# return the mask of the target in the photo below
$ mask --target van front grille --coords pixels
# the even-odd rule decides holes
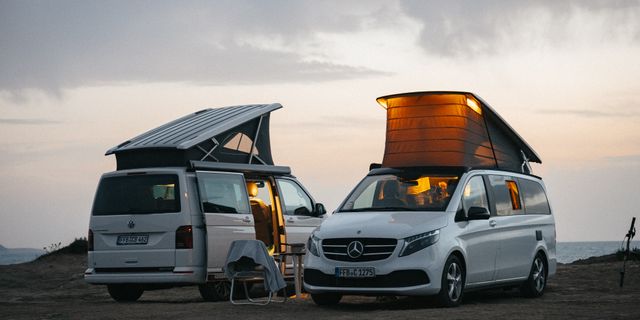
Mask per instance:
[[[358,262],[382,260],[390,257],[394,251],[397,244],[397,239],[377,238],[335,238],[333,239],[324,239],[322,242],[323,255],[328,259],[339,261]],[[352,248],[350,256],[348,248]],[[362,252],[358,255],[359,250]]]

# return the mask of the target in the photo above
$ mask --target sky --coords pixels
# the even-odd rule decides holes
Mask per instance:
[[[115,157],[103,155],[108,149],[132,137],[181,116],[209,107],[278,102],[285,107],[271,114],[271,143],[275,164],[288,165],[316,199],[332,211],[367,172],[370,163],[381,161],[384,149],[386,112],[374,102],[376,97],[400,92],[446,90],[472,91],[489,103],[539,153],[543,164],[533,164],[533,171],[544,178],[555,215],[558,241],[622,240],[632,217],[640,214],[640,1],[423,1],[415,0],[345,1],[16,1],[0,0],[0,243],[6,247],[41,247],[86,236],[93,197],[101,173],[115,170]]]

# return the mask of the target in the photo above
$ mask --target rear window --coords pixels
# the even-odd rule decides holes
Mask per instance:
[[[154,213],[168,213],[180,211],[180,205],[178,181],[178,176],[169,174],[159,174],[155,175],[142,175],[128,176],[108,177],[101,180],[98,188],[93,207],[93,215],[149,214]]]

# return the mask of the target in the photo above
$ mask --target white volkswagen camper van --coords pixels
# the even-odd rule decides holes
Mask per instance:
[[[203,299],[210,301],[228,299],[229,285],[222,270],[230,243],[239,239],[260,239],[275,252],[283,252],[287,244],[305,242],[311,231],[319,225],[325,212],[323,205],[316,202],[291,173],[289,167],[273,166],[269,142],[269,113],[282,107],[278,104],[240,106],[203,110],[174,121],[136,137],[108,151],[107,155],[116,154],[118,170],[103,174],[97,189],[90,218],[88,264],[84,277],[88,283],[106,285],[110,296],[117,301],[135,301],[147,290],[186,285],[198,285]]]
[[[491,107],[474,94],[463,92],[418,92],[381,97],[377,100],[387,109],[387,131],[385,153],[382,165],[375,165],[338,208],[309,238],[304,266],[304,286],[318,305],[337,304],[343,295],[435,295],[442,306],[458,306],[465,291],[497,286],[520,287],[524,295],[534,297],[543,295],[547,280],[556,272],[556,236],[554,219],[542,179],[531,174],[529,161],[541,162],[537,155]]]

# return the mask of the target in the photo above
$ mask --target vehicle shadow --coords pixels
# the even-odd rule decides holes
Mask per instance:
[[[363,311],[363,312],[375,310],[401,310],[424,309],[437,309],[442,308],[438,303],[436,297],[401,297],[391,296],[369,297],[345,296],[338,305],[323,307],[328,309],[348,311]],[[528,299],[522,296],[518,289],[499,289],[492,289],[465,293],[463,300],[462,307],[466,306],[488,304],[511,304],[520,303]]]

